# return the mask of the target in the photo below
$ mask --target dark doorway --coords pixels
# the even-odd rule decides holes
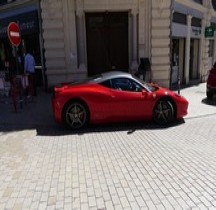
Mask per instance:
[[[86,13],[86,28],[87,46],[88,68],[88,74],[89,76],[107,71],[114,70],[119,70],[128,71],[128,12],[113,12],[109,13]]]
[[[189,77],[190,80],[198,79],[198,65],[199,49],[199,40],[197,39],[191,39],[190,54],[190,56]]]

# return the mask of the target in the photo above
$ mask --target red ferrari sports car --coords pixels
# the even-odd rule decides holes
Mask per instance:
[[[115,122],[131,121],[154,120],[156,123],[163,124],[169,123],[175,119],[181,118],[187,114],[188,102],[185,98],[167,89],[158,86],[154,84],[148,84],[128,73],[122,72],[107,72],[87,79],[84,81],[76,83],[69,83],[54,87],[52,101],[53,112],[55,120],[60,123],[64,123],[73,129],[79,129],[89,124]]]

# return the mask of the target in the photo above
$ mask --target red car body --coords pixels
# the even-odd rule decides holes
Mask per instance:
[[[213,95],[216,94],[216,68],[212,68],[209,73],[207,81],[207,92],[206,90],[207,97],[208,99],[212,99]]]
[[[92,124],[99,123],[121,122],[126,121],[134,121],[149,120],[153,119],[154,110],[157,103],[162,100],[168,100],[173,107],[173,117],[177,119],[181,118],[187,114],[188,102],[185,98],[167,89],[162,88],[152,84],[141,83],[138,79],[127,73],[117,72],[101,74],[101,76],[90,79],[85,82],[76,84],[66,84],[54,88],[54,92],[52,102],[53,111],[55,120],[60,123],[64,122],[67,114],[64,111],[65,107],[73,101],[77,101],[83,103],[88,112],[88,123]],[[125,87],[123,81],[127,79],[138,86],[132,90],[121,90],[117,88],[109,87],[109,81],[115,81],[119,79],[121,87]],[[78,115],[69,113],[70,116],[77,117]],[[71,112],[75,111],[74,108]]]

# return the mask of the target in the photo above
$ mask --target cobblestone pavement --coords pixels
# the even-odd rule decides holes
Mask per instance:
[[[158,127],[151,123],[137,124],[124,124],[101,126],[97,127],[93,126],[82,132],[74,133],[52,123],[46,126],[44,121],[41,126],[28,126],[21,122],[19,126],[6,121],[0,125],[0,209],[22,210],[33,209],[37,210],[68,209],[84,210],[89,209],[101,210],[124,209],[195,209],[216,209],[216,116],[212,107],[216,109],[215,105],[210,105],[211,112],[204,110],[201,104],[199,115],[195,111],[187,118],[169,127]],[[191,102],[192,107],[198,97],[195,97]],[[37,117],[31,118],[37,121]],[[189,94],[186,90],[185,94]]]
[[[216,114],[216,96],[213,101],[208,101],[206,97],[206,83],[201,83],[201,84],[187,88],[181,90],[181,95],[182,95],[188,99],[189,101],[188,115],[184,118],[189,118],[205,116],[213,114]]]

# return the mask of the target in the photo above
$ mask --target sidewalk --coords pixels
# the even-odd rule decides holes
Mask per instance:
[[[25,103],[22,109],[18,108],[18,112],[16,113],[14,112],[13,105],[9,104],[0,103],[0,125],[18,125],[23,126],[21,125],[30,126],[55,126],[56,124],[53,117],[52,113],[51,98],[51,94],[40,89],[38,96],[36,97],[34,102],[30,102],[26,106]],[[184,96],[189,102],[188,115],[184,118],[187,119],[197,117],[208,116],[206,115],[216,114],[216,98],[210,102],[206,98],[206,83],[201,83],[201,84],[187,88],[181,89],[180,94]],[[10,104],[11,99],[7,99]]]
[[[188,119],[198,117],[207,116],[212,114],[216,114],[216,97],[211,101],[207,100],[206,93],[206,83],[200,83],[200,84],[185,88],[180,91],[180,94],[183,96],[189,101],[188,114],[185,118],[186,119]]]
[[[0,96],[0,125],[13,125],[30,127],[35,126],[51,126],[55,125],[55,121],[54,121],[52,113],[51,98],[51,94],[43,90],[39,90],[38,92],[38,96],[33,98],[35,99],[31,102],[26,103],[28,104],[23,104],[23,107],[18,106],[18,109],[17,114],[14,110],[14,109],[11,98],[7,98],[6,100],[2,101],[2,96]],[[7,103],[4,102],[6,101]]]

